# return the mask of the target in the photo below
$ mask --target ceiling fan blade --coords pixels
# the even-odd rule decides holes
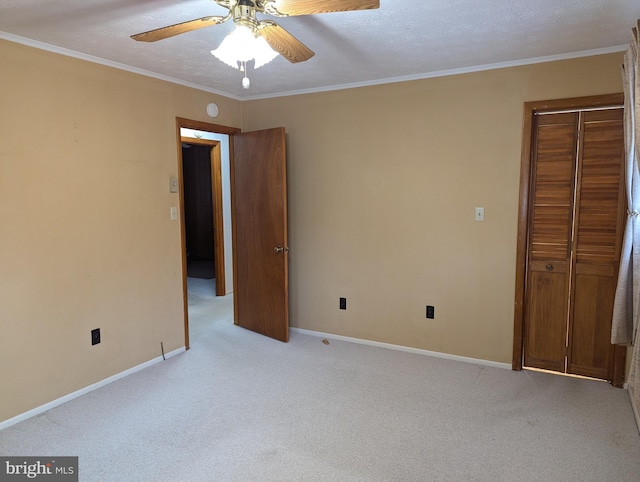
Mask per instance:
[[[130,37],[136,41],[153,42],[177,35],[224,22],[229,17],[213,16],[209,16],[156,29],[146,32],[133,35]]]
[[[279,13],[290,16],[316,14],[321,13],[349,11],[358,10],[375,9],[379,8],[380,0],[274,0],[275,7]]]
[[[258,32],[267,42],[272,48],[288,60],[293,63],[305,61],[312,57],[316,54],[283,28],[274,22],[268,21],[262,21],[258,28]]]

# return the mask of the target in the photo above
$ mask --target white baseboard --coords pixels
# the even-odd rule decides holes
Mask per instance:
[[[354,343],[370,346],[390,349],[409,353],[422,355],[480,365],[512,370],[511,364],[504,363],[455,355],[415,348],[363,339],[355,338],[332,334],[313,331],[299,328],[291,327],[290,330],[296,332],[313,336],[344,341]]]
[[[53,408],[79,397],[104,386],[134,373],[142,370],[163,361],[163,356],[159,356],[155,358],[100,381],[76,391],[33,409],[11,418],[4,421],[0,422],[0,430],[4,429],[33,417]],[[185,352],[185,346],[164,355],[164,358],[169,358],[179,354]]]

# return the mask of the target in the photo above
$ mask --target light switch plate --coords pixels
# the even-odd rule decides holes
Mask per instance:
[[[475,210],[475,221],[479,222],[483,222],[484,220],[484,208],[482,207],[476,207]]]
[[[170,180],[170,192],[173,193],[177,193],[178,191],[178,179],[175,177],[171,177]]]
[[[170,207],[170,219],[173,220],[177,220],[178,215],[177,212],[177,207]]]

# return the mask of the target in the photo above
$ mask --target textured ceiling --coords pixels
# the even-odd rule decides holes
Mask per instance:
[[[512,65],[539,58],[560,58],[620,50],[629,42],[632,28],[640,16],[640,1],[633,0],[381,0],[381,9],[274,19],[317,54],[309,61],[292,65],[281,56],[258,70],[249,69],[251,89],[242,89],[240,72],[225,65],[210,54],[232,27],[232,22],[206,28],[153,43],[134,42],[129,35],[209,15],[224,15],[226,10],[210,0],[0,0],[0,37],[56,51],[68,50],[83,58],[90,56],[198,86],[210,91],[241,99],[255,98],[354,85],[364,85],[397,79],[426,77],[453,71],[466,71],[501,65]]]

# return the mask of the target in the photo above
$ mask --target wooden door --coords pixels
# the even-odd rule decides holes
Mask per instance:
[[[288,309],[288,264],[286,162],[285,135],[284,127],[266,130],[240,134],[233,137],[233,159],[231,175],[232,187],[234,270],[234,320],[237,325],[287,343],[289,334]]]
[[[574,267],[573,285],[574,293],[569,329],[567,373],[607,379],[613,354],[610,342],[612,315],[621,245],[624,209],[624,192],[622,170],[624,156],[623,119],[622,109],[585,112],[580,117],[580,142],[578,152],[578,184],[576,190],[576,211],[573,259]]]
[[[524,365],[597,378],[612,379],[614,348],[609,341],[622,229],[623,190],[621,174],[623,152],[622,109],[610,109],[540,115],[535,120],[533,145],[532,196],[530,219],[525,312]]]
[[[527,270],[527,284],[524,359],[525,366],[534,367],[564,372],[565,368],[567,323],[569,310],[570,270],[571,258],[571,228],[573,220],[573,206],[578,116],[577,112],[562,114],[537,116],[536,120],[534,144],[532,193]]]

